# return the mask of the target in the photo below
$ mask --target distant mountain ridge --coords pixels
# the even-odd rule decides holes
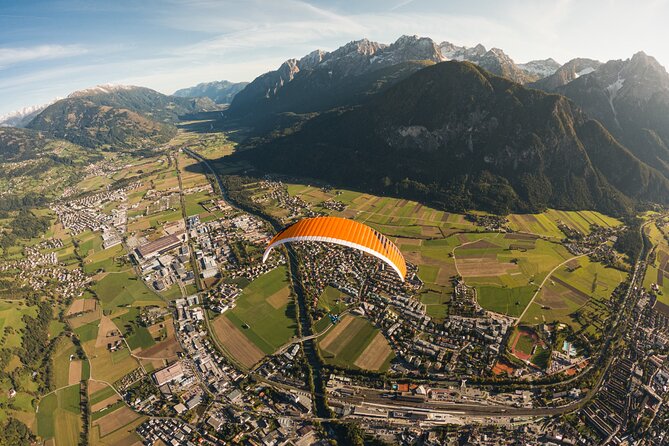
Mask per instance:
[[[229,116],[238,118],[252,115],[256,118],[274,113],[294,112],[298,113],[319,112],[335,107],[356,104],[370,96],[370,92],[378,92],[428,64],[451,60],[470,61],[493,73],[524,83],[538,79],[542,75],[552,74],[559,66],[555,60],[533,61],[523,66],[517,65],[502,50],[495,48],[487,50],[481,45],[471,48],[457,46],[447,42],[437,43],[428,37],[410,36],[404,35],[389,45],[364,39],[350,42],[331,52],[316,50],[299,59],[289,59],[276,70],[268,72],[256,78],[233,98],[229,111]],[[343,85],[348,83],[355,86],[347,92]],[[403,68],[392,74],[393,66]],[[334,90],[338,91],[337,96],[329,93]]]
[[[186,97],[190,98],[205,97],[210,99],[217,104],[229,104],[237,93],[246,87],[250,82],[241,82],[235,83],[225,80],[222,81],[217,81],[200,83],[195,86],[177,90],[177,91],[172,94],[177,97]]]
[[[55,100],[46,104],[37,105],[24,107],[24,108],[6,114],[0,117],[0,127],[17,127],[21,128],[26,126],[34,117],[58,99]]]
[[[416,70],[422,68],[425,62],[432,63],[441,62],[443,58],[437,46],[431,39],[414,36],[403,36],[391,45],[382,44],[364,39],[351,42],[331,52],[316,50],[299,59],[290,59],[283,63],[277,70],[268,72],[256,78],[234,97],[228,113],[236,117],[252,114],[259,115],[284,112],[315,112],[350,103],[351,97],[363,97],[366,91],[376,91],[382,88],[395,77],[400,78],[410,70],[406,62],[423,62],[414,65]],[[341,95],[335,96],[329,93],[336,89]],[[355,86],[347,92],[346,84]],[[392,75],[393,67],[398,67],[397,73]],[[373,75],[376,71],[379,75],[378,78]]]
[[[43,132],[53,137],[67,140],[85,147],[105,147],[123,149],[139,149],[166,142],[177,132],[173,125],[181,116],[217,107],[210,99],[204,98],[193,99],[167,96],[153,90],[142,87],[114,85],[103,85],[74,92],[64,99],[58,101],[44,109],[28,124],[27,128]]]
[[[609,61],[603,64],[585,59],[577,59],[566,64],[555,75],[562,75],[563,68],[567,68],[569,73],[577,74],[556,80],[553,76],[539,81],[533,86],[564,95],[574,101],[590,116],[603,124],[617,140],[627,147],[637,157],[646,163],[656,168],[669,178],[669,74],[654,58],[639,51],[629,59]]]
[[[495,76],[469,62],[444,62],[424,68],[377,95],[366,104],[343,113],[333,112],[324,114],[306,123],[299,132],[238,154],[265,170],[316,178],[434,202],[451,209],[481,208],[498,212],[543,210],[546,206],[574,209],[592,208],[615,214],[630,208],[632,200],[669,201],[669,182],[657,171],[639,161],[598,123],[590,119],[566,98],[525,88],[507,79]]]

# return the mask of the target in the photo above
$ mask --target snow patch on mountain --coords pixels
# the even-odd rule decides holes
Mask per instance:
[[[620,126],[617,116],[617,112],[614,105],[614,100],[619,92],[622,88],[626,79],[620,77],[620,72],[618,75],[618,79],[614,82],[606,87],[606,91],[608,95],[609,103],[615,119],[616,123]]]
[[[591,67],[587,67],[575,73],[575,78],[577,78],[591,73],[595,71],[595,68]]]
[[[30,121],[34,117],[47,107],[62,98],[57,98],[47,104],[28,106],[15,111],[10,112],[4,115],[0,116],[0,127],[25,127]]]
[[[118,91],[127,90],[131,90],[139,87],[129,85],[111,84],[102,84],[97,86],[84,89],[76,91],[68,95],[67,98],[74,98],[88,96],[96,94],[101,94],[112,93]]]

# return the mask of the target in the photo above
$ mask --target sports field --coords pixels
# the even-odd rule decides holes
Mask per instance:
[[[290,339],[296,335],[295,307],[290,294],[286,267],[280,267],[260,276],[243,288],[241,296],[237,300],[235,307],[217,318],[214,322],[222,318],[227,319],[229,322],[220,322],[214,325],[217,337],[225,345],[230,335],[225,333],[225,327],[234,326],[240,334],[265,354],[271,354]],[[249,363],[250,359],[244,362]]]
[[[593,335],[600,335],[603,323],[611,315],[607,303],[614,289],[625,279],[626,273],[613,268],[609,268],[599,263],[590,261],[587,257],[580,257],[569,262],[557,270],[547,281],[523,317],[522,322],[529,324],[549,323],[556,321],[570,325],[577,331],[585,329],[589,333]]]
[[[329,330],[325,336],[321,338],[318,344],[322,356],[326,363],[345,368],[357,368],[375,371],[386,371],[394,355],[386,340],[380,332],[365,319],[349,315],[345,315],[338,324]]]
[[[536,331],[526,326],[519,326],[513,331],[509,344],[509,348],[512,354],[523,361],[527,361],[540,368],[546,368],[550,359],[551,350],[539,337]],[[508,369],[503,371],[508,373]]]

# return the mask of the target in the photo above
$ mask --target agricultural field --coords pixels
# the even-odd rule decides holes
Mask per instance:
[[[326,363],[345,368],[353,368],[377,371],[384,371],[388,369],[390,362],[394,358],[394,353],[381,333],[365,319],[349,315],[345,315],[342,319],[321,338],[318,343],[321,355]]]
[[[92,286],[105,312],[115,311],[116,308],[132,305],[138,306],[155,305],[161,306],[166,304],[156,293],[151,290],[139,279],[135,276],[134,272],[131,268],[122,272],[110,273],[104,277]]]
[[[112,352],[107,348],[108,344],[120,338],[112,333],[121,331],[114,321],[106,315],[92,320],[74,329],[90,362],[89,371],[91,378],[112,383],[133,370],[139,366],[137,360],[133,358],[126,347]]]
[[[234,358],[241,360],[233,351],[238,351],[237,344],[241,342],[255,346],[252,349],[253,355],[241,362],[247,364],[257,357],[260,350],[264,355],[272,353],[296,335],[295,307],[290,292],[286,267],[279,267],[257,278],[243,289],[235,307],[217,318],[211,323],[218,339]]]
[[[667,233],[667,227],[662,225],[662,223],[657,224],[653,223],[646,226],[646,233],[654,246],[654,250],[649,260],[644,281],[644,287],[650,290],[653,285],[657,288],[657,301],[662,304],[669,307],[669,243],[665,237]]]
[[[80,383],[82,376],[82,361],[73,357],[76,353],[75,347],[69,337],[64,337],[59,339],[58,344],[54,350],[53,359],[53,366],[54,384],[55,388],[60,388]]]
[[[465,280],[467,284],[475,287],[479,304],[485,309],[513,316],[520,316],[545,277],[553,268],[572,256],[564,247],[558,244],[529,235],[519,234],[495,234],[471,234],[466,237],[458,236],[462,244],[454,249],[456,267],[458,272]]]
[[[153,337],[147,328],[139,324],[137,320],[141,309],[137,307],[130,307],[121,310],[113,314],[113,321],[123,334],[129,346],[132,351],[146,349],[156,344]]]
[[[426,304],[429,315],[439,320],[446,316],[454,277],[461,275],[467,284],[476,288],[478,302],[484,309],[516,317],[521,315],[543,279],[554,267],[573,256],[557,242],[566,236],[557,226],[564,224],[583,233],[589,233],[591,224],[612,228],[621,224],[618,220],[593,211],[567,211],[549,210],[541,214],[513,214],[508,216],[509,228],[523,233],[502,234],[498,233],[485,233],[462,215],[443,212],[410,200],[376,196],[348,190],[328,190],[309,185],[292,183],[286,186],[289,194],[311,204],[314,210],[358,220],[373,227],[391,238],[398,246],[408,261],[418,267],[418,277],[426,284],[419,298]],[[331,198],[347,205],[344,211],[330,211],[320,205]]]
[[[133,429],[147,418],[133,411],[122,403],[117,403],[109,408],[92,414],[91,444],[110,445],[132,445],[140,440]]]
[[[79,434],[81,427],[80,404],[80,389],[78,384],[76,384],[56,391],[48,395],[41,400],[37,414],[37,432],[40,437],[44,439],[48,439],[53,438],[56,446],[78,444]]]
[[[189,156],[183,153],[179,153],[179,165],[183,188],[187,189],[200,186],[206,186],[210,183],[206,176],[203,166],[201,166],[200,162]]]
[[[623,224],[618,220],[595,211],[561,211],[550,209],[541,214],[512,214],[508,216],[510,228],[516,231],[523,232],[560,239],[564,237],[564,233],[559,229],[558,224],[562,223],[587,235],[590,231],[590,225],[595,224],[604,227],[615,227]]]
[[[597,337],[601,334],[602,324],[610,315],[608,302],[614,289],[625,279],[626,273],[590,260],[585,256],[570,261],[556,270],[547,280],[532,304],[528,308],[522,319],[522,323],[531,324],[551,323],[555,321],[569,325],[577,332],[584,330],[590,335]]]
[[[105,249],[101,249],[87,255],[82,255],[84,258],[83,267],[85,272],[89,274],[93,274],[99,271],[106,273],[119,272],[128,267],[125,252],[121,244]]]

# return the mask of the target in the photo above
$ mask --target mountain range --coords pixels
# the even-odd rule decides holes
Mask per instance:
[[[299,59],[289,59],[276,70],[261,75],[235,96],[230,106],[229,116],[237,118],[250,117],[257,121],[271,114],[286,112],[301,113],[321,111],[335,107],[360,103],[384,88],[431,63],[437,63],[449,60],[470,61],[493,73],[521,83],[527,83],[552,74],[561,66],[553,60],[533,61],[523,65],[516,65],[513,60],[500,49],[496,48],[488,50],[482,45],[469,48],[445,42],[438,44],[428,37],[403,36],[390,45],[370,41],[366,39],[351,42],[331,52],[316,50]]]
[[[144,148],[163,143],[172,138],[176,132],[174,125],[182,116],[205,110],[215,109],[216,105],[208,98],[191,99],[168,96],[147,88],[131,86],[112,86],[108,85],[77,91],[47,107],[36,116],[26,127],[32,130],[37,130],[53,137],[63,139],[85,147],[101,147],[123,149]]]
[[[5,132],[0,139],[6,160],[24,148],[62,139],[83,147],[128,150],[154,147],[172,138],[179,118],[216,110],[211,116],[228,126],[243,126],[251,136],[236,155],[261,171],[320,178],[329,182],[428,201],[447,209],[462,210],[476,207],[497,212],[542,210],[546,207],[578,209],[591,208],[615,214],[628,213],[641,202],[669,202],[669,74],[654,58],[639,52],[629,59],[603,62],[579,57],[561,65],[551,58],[517,64],[499,48],[463,47],[418,36],[402,36],[390,45],[364,39],[350,42],[331,52],[316,50],[298,59],[291,59],[247,84],[224,81],[204,83],[167,96],[150,89],[131,86],[101,86],[79,91],[38,111],[22,131]]]
[[[237,93],[244,89],[249,82],[242,82],[234,83],[226,80],[203,83],[201,83],[193,87],[180,89],[173,93],[173,96],[189,98],[208,98],[217,104],[229,104]]]
[[[496,76],[468,62],[444,62],[424,68],[375,97],[365,104],[346,111],[331,111],[313,119],[292,135],[276,139],[236,155],[264,170],[322,179],[332,182],[432,202],[453,210],[476,208],[502,213],[514,210],[535,212],[549,207],[598,209],[612,213],[630,207],[633,200],[664,201],[669,195],[669,181],[661,173],[640,161],[614,139],[600,123],[590,118],[572,102],[563,96],[526,88],[505,78]]]
[[[430,200],[452,210],[476,207],[502,212],[510,210],[535,211],[549,206],[561,208],[595,208],[613,213],[631,209],[633,201],[669,202],[667,177],[667,98],[669,75],[654,59],[640,52],[630,59],[603,63],[590,59],[574,59],[561,66],[551,58],[516,65],[502,50],[480,46],[468,48],[405,35],[389,46],[360,39],[330,53],[315,51],[302,58],[287,60],[279,69],[259,76],[234,98],[226,117],[252,123],[266,136],[238,155],[263,170],[309,176],[392,194]],[[301,113],[305,118],[290,129],[268,133],[267,120],[290,125],[284,116]],[[459,90],[464,96],[452,96]]]
[[[1,116],[0,117],[0,127],[24,127],[38,114],[55,101],[45,104],[25,107],[19,110],[14,111]]]

